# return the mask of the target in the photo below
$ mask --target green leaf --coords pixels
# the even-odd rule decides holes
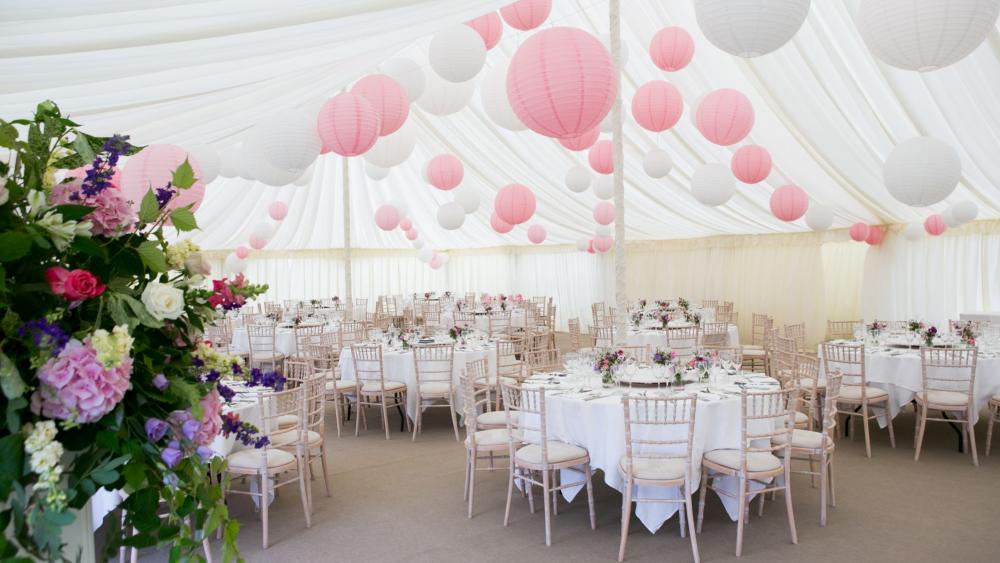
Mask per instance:
[[[130,295],[124,294],[118,294],[119,298],[126,303],[131,310],[135,318],[137,318],[140,324],[152,328],[159,328],[163,327],[163,322],[153,317],[141,302]]]
[[[180,189],[189,189],[197,180],[194,174],[194,171],[187,157],[184,162],[173,171],[171,185]]]
[[[24,453],[23,448],[23,436],[19,433],[15,433],[6,436],[0,439],[0,498],[7,499],[10,493],[12,483],[21,475],[22,467],[24,462],[23,457]]]
[[[107,260],[107,253],[103,247],[98,242],[91,238],[87,237],[76,237],[71,244],[72,248],[84,254],[103,260]]]
[[[119,472],[112,470],[106,471],[95,471],[90,474],[90,478],[99,485],[110,485],[116,482],[119,477]]]
[[[24,397],[19,397],[8,401],[6,411],[6,422],[8,431],[12,433],[18,432],[21,427],[21,421],[18,411],[28,406],[28,402]]]
[[[85,162],[92,162],[95,157],[94,151],[85,135],[81,134],[77,134],[73,142],[73,147]]]
[[[25,232],[10,231],[0,235],[0,262],[9,262],[23,257],[30,251],[31,245],[31,236]]]
[[[158,245],[156,241],[148,240],[142,243],[137,247],[137,251],[143,263],[147,268],[156,273],[166,272],[168,269],[165,255]]]
[[[139,463],[128,463],[123,470],[124,476],[129,487],[134,490],[141,488],[146,481],[146,477],[144,467]]]
[[[170,214],[170,218],[174,226],[180,231],[190,231],[198,228],[196,220],[194,215],[189,208],[185,207],[176,209]]]
[[[155,221],[160,214],[160,207],[153,190],[149,189],[143,197],[140,205],[139,218],[141,222],[148,223]]]
[[[82,205],[67,204],[63,205],[55,206],[55,210],[62,215],[64,221],[78,221],[82,219],[93,211],[93,207]]]
[[[0,352],[0,386],[4,395],[9,399],[20,397],[25,393],[26,386],[14,362],[2,352]]]
[[[18,133],[17,129],[13,125],[6,121],[0,120],[0,146],[12,149],[16,148]]]

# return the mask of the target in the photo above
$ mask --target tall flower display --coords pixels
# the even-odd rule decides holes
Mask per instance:
[[[117,184],[118,160],[141,151],[122,136],[99,138],[85,134],[51,102],[43,102],[31,119],[0,123],[0,147],[7,156],[0,160],[0,409],[5,415],[0,423],[0,526],[6,530],[0,544],[0,558],[28,556],[32,560],[66,560],[77,556],[65,548],[62,531],[99,488],[126,491],[124,528],[137,530],[124,543],[136,546],[170,544],[171,560],[199,560],[202,538],[223,528],[223,560],[235,560],[238,524],[229,518],[219,484],[206,476],[225,475],[224,462],[208,447],[219,434],[236,433],[242,442],[260,447],[268,440],[222,407],[234,395],[221,381],[222,375],[243,375],[242,361],[215,352],[202,343],[203,327],[219,314],[208,289],[199,289],[211,270],[191,243],[168,244],[163,225],[169,222],[180,233],[198,228],[190,207],[167,206],[198,180],[187,160],[173,171],[167,185],[151,185],[141,201],[129,201]],[[105,558],[117,550],[124,534],[110,533]],[[241,280],[239,294],[252,296],[261,290]]]

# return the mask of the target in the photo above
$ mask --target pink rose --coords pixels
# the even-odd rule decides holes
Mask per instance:
[[[45,276],[53,293],[70,301],[81,301],[102,295],[106,287],[97,277],[85,270],[77,269],[71,271],[61,267],[51,267],[46,271]]]

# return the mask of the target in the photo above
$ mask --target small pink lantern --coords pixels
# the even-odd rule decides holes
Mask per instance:
[[[709,141],[722,146],[727,146],[737,143],[746,137],[752,128],[755,120],[754,111],[751,103],[743,94],[733,89],[727,88],[713,91],[704,97],[696,111],[696,124],[698,129]]]
[[[746,145],[736,151],[731,160],[731,168],[734,176],[742,182],[748,184],[756,184],[766,179],[770,174],[772,167],[772,160],[768,151],[763,147],[756,145]]]
[[[390,231],[396,228],[400,223],[398,208],[388,204],[380,206],[376,211],[375,218],[376,225],[381,229],[385,231]]]
[[[500,9],[500,13],[507,24],[516,29],[524,31],[533,29],[541,25],[548,17],[551,11],[551,0],[520,0]]]
[[[405,235],[408,240],[412,241],[417,239],[418,235],[418,233],[416,229],[411,227],[410,229],[405,232]]]
[[[574,151],[581,151],[590,148],[598,139],[600,132],[599,128],[595,128],[577,137],[559,139],[560,144],[565,148]]]
[[[856,242],[862,242],[866,240],[869,234],[870,228],[866,223],[856,222],[850,228],[849,233],[852,240]]]
[[[547,234],[545,229],[542,225],[534,224],[529,227],[527,234],[529,241],[535,244],[539,244],[543,242],[546,238]]]
[[[612,145],[610,140],[601,140],[594,144],[590,149],[588,155],[588,160],[591,167],[594,171],[605,175],[613,173],[614,169],[614,164],[612,156]]]
[[[870,226],[868,235],[865,240],[866,243],[872,246],[876,246],[880,244],[884,240],[885,234],[884,230],[882,228],[875,226]]]
[[[601,225],[608,225],[614,222],[615,216],[615,208],[613,203],[606,201],[601,201],[596,204],[593,210],[593,217],[596,222]]]
[[[694,52],[694,42],[690,35],[683,29],[679,27],[666,27],[655,34],[650,44],[649,51],[652,60],[656,66],[663,70],[670,71],[682,70],[691,60]]]
[[[435,253],[429,264],[432,269],[438,269],[444,264],[443,259],[441,255],[435,252]]]
[[[245,259],[249,257],[251,251],[250,248],[241,245],[235,249],[236,256],[240,259]]]
[[[593,239],[589,239],[587,251],[590,254],[595,254],[594,241]]]
[[[509,232],[513,229],[513,225],[503,220],[495,212],[491,214],[490,224],[493,230],[500,234],[505,234]]]
[[[122,169],[119,185],[126,199],[133,202],[133,208],[138,210],[143,198],[150,189],[164,188],[172,179],[173,173],[188,157],[187,151],[177,146],[169,144],[151,144],[137,154],[129,158]],[[171,210],[193,204],[192,211],[197,211],[204,197],[205,185],[201,178],[203,174],[199,164],[190,158],[189,162],[197,180],[190,188],[177,190],[177,194],[167,204],[166,209]]]
[[[491,12],[464,23],[475,30],[482,38],[488,51],[497,45],[502,36],[503,26],[499,15],[495,12]]]
[[[612,247],[614,242],[612,237],[608,236],[598,236],[593,239],[593,246],[594,250],[600,253],[605,253],[609,251]]]
[[[260,238],[252,234],[249,239],[249,245],[255,250],[261,250],[266,246],[268,242],[266,239]]]
[[[770,200],[770,208],[774,216],[783,221],[789,222],[794,221],[802,217],[806,212],[808,208],[808,196],[802,188],[794,185],[787,185],[777,188],[772,194]]]
[[[684,105],[680,92],[670,83],[660,80],[654,80],[642,85],[636,92],[632,100],[631,109],[633,117],[640,126],[652,132],[661,132],[671,128],[677,123],[683,113]]]
[[[361,79],[352,87],[351,92],[364,98],[373,106],[380,118],[379,136],[389,135],[401,128],[408,116],[409,110],[409,100],[405,89],[398,81],[384,74],[372,74]]]
[[[320,111],[317,122],[317,129],[324,144],[330,151],[342,156],[358,156],[368,151],[378,139],[381,129],[379,112],[365,97],[352,93],[342,93],[328,100]]]
[[[940,214],[932,214],[925,219],[924,224],[925,231],[932,236],[938,236],[942,234],[947,230],[947,226]]]
[[[405,232],[409,230],[413,227],[412,220],[409,218],[404,218],[399,223],[399,229]]]
[[[428,182],[436,188],[447,191],[453,189],[461,183],[464,175],[464,168],[460,160],[452,154],[444,153],[436,156],[431,159],[428,164],[426,173]]]
[[[288,215],[288,205],[281,201],[273,201],[268,207],[268,213],[271,218],[276,221],[281,221]]]
[[[494,206],[494,214],[504,222],[513,225],[521,224],[529,220],[535,212],[536,206],[536,200],[532,191],[525,186],[518,184],[511,184],[500,189],[495,197]]]
[[[526,40],[515,53],[510,62],[507,77],[507,94],[512,110],[525,126],[539,134],[559,139],[577,137],[599,126],[610,110],[617,94],[617,73],[607,49],[595,36],[576,28],[554,27],[538,32]]]

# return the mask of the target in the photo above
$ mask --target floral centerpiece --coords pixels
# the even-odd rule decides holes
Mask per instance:
[[[645,309],[647,304],[647,303],[646,299],[640,299],[639,298],[638,303],[640,309]]]
[[[912,333],[916,334],[925,329],[925,325],[923,322],[915,320],[911,320],[907,322],[907,330]]]
[[[677,353],[671,350],[665,351],[657,348],[652,356],[652,360],[655,365],[665,366],[672,363],[677,359]]]
[[[416,333],[413,329],[405,329],[400,332],[399,336],[403,350],[408,350],[411,346],[411,341]]]
[[[461,338],[466,334],[466,329],[460,326],[456,325],[449,329],[448,333],[453,341],[457,341]]]
[[[975,325],[971,320],[966,322],[957,322],[953,328],[953,332],[958,336],[965,345],[972,347],[976,346],[976,334]]]
[[[938,330],[935,326],[931,326],[925,330],[920,334],[926,346],[929,347],[933,346],[934,340],[938,334]]]
[[[688,310],[684,310],[684,316],[686,321],[696,326],[700,326],[701,319],[701,315],[696,312],[689,312]]]
[[[657,308],[661,310],[665,310],[669,308],[669,303],[668,301],[660,300],[655,301]]]
[[[505,294],[501,294],[497,296],[500,303],[500,307],[502,311],[506,311],[508,298]]]
[[[632,323],[638,328],[640,325],[644,315],[642,311],[639,311],[632,313],[631,318]]]
[[[696,370],[699,375],[699,379],[704,379],[707,375],[713,364],[713,357],[700,354],[695,354],[687,363],[687,368],[690,370]]]
[[[866,325],[866,328],[868,332],[872,337],[877,338],[883,330],[887,329],[887,323],[880,321],[876,320]]]
[[[5,415],[0,427],[0,524],[5,530],[0,557],[50,561],[76,558],[64,547],[63,532],[99,488],[126,491],[124,522],[112,517],[104,560],[117,551],[123,537],[120,527],[134,531],[123,543],[132,546],[169,545],[171,560],[200,560],[202,538],[223,530],[222,560],[235,560],[238,523],[230,519],[220,485],[205,476],[226,476],[224,459],[212,456],[208,446],[228,421],[253,435],[237,418],[220,415],[228,388],[219,385],[219,377],[243,369],[239,361],[216,353],[202,343],[203,328],[219,315],[205,292],[197,289],[210,270],[193,243],[168,244],[165,223],[182,233],[198,228],[190,206],[180,206],[175,199],[197,181],[193,167],[186,160],[170,173],[170,182],[150,186],[140,201],[129,201],[115,176],[120,158],[140,152],[121,135],[103,139],[85,134],[51,102],[43,102],[30,119],[0,122],[0,146],[10,155],[0,162],[0,410]]]
[[[662,329],[667,330],[671,317],[670,313],[665,309],[659,309],[656,314],[656,316],[660,322]]]
[[[688,301],[684,298],[683,297],[679,297],[677,301],[677,304],[678,308],[684,311],[687,311],[690,305]]]
[[[519,304],[524,302],[524,298],[522,294],[518,293],[511,298],[513,302]]]
[[[594,370],[601,375],[603,384],[608,385],[614,383],[614,373],[615,367],[624,363],[625,359],[625,355],[623,350],[619,350],[615,352],[607,352],[599,356],[595,361]]]
[[[241,272],[232,280],[225,278],[212,280],[212,291],[200,290],[193,290],[206,299],[212,307],[226,311],[237,310],[243,307],[248,299],[252,299],[266,292],[268,285],[254,285],[246,283],[244,276]]]
[[[432,294],[431,292],[425,292],[424,295],[425,300],[429,300],[431,298]]]

